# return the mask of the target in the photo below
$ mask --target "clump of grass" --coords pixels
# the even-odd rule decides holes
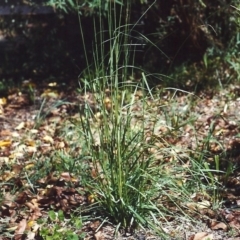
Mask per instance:
[[[100,48],[95,49],[94,62],[94,67],[96,71],[93,76],[90,66],[87,72],[89,74],[82,77],[83,86],[82,91],[86,97],[89,91],[93,94],[99,111],[96,114],[86,100],[84,111],[80,114],[81,118],[81,130],[83,145],[83,155],[89,166],[86,176],[83,180],[92,197],[91,201],[97,204],[98,213],[117,225],[117,228],[121,227],[133,231],[139,225],[152,228],[161,232],[161,225],[160,218],[166,220],[166,216],[170,214],[162,203],[161,205],[162,200],[157,201],[164,191],[168,195],[169,189],[180,191],[178,186],[164,172],[164,166],[160,164],[155,155],[148,150],[156,147],[154,144],[155,139],[151,137],[154,126],[149,128],[145,115],[149,115],[146,111],[148,102],[154,100],[152,93],[148,85],[144,71],[142,74],[142,80],[138,82],[129,81],[128,77],[134,69],[134,61],[129,65],[131,47],[134,47],[129,42],[130,35],[129,20],[127,14],[125,19],[126,23],[122,26],[120,20],[116,18],[117,14],[117,7],[115,3],[111,3],[108,17],[109,25],[109,39],[105,41],[103,35],[104,30],[101,24],[101,17],[99,21],[101,31],[99,36],[96,32],[96,42],[100,37]],[[130,1],[127,1],[125,12],[123,6],[120,7],[120,13],[128,13],[130,9]],[[104,43],[108,42],[110,51],[106,56]],[[174,204],[174,196],[165,196],[167,198]],[[163,190],[166,184],[168,185],[168,191]],[[151,136],[146,135],[146,128]],[[92,76],[92,80],[88,79]]]
[[[208,178],[210,170],[202,171],[203,165],[194,160],[189,153],[167,143],[160,134],[156,135],[155,128],[160,124],[158,108],[153,111],[150,109],[156,100],[153,93],[148,84],[146,74],[143,69],[140,81],[130,81],[128,76],[133,76],[136,69],[134,65],[134,45],[129,43],[132,29],[129,24],[128,12],[130,11],[130,0],[125,5],[117,6],[115,2],[111,2],[108,14],[109,29],[107,29],[109,37],[106,41],[104,37],[105,30],[103,26],[101,15],[98,21],[100,31],[95,34],[94,64],[87,69],[81,79],[81,90],[86,99],[84,107],[80,113],[80,139],[82,147],[82,159],[88,167],[82,175],[82,181],[89,194],[89,201],[94,203],[95,214],[116,225],[118,230],[121,226],[127,230],[133,231],[139,226],[148,227],[163,235],[162,223],[179,216],[189,217],[190,210],[186,210],[191,194],[201,191],[202,185],[201,178]],[[165,116],[165,124],[169,125],[168,137],[174,138],[183,127],[193,121],[187,119],[174,111],[173,115]],[[87,99],[88,94],[93,95],[96,106],[94,109]],[[126,15],[124,26],[116,16]],[[190,177],[198,174],[198,180]],[[110,49],[107,54],[105,49]],[[171,122],[167,124],[167,118]],[[108,47],[104,47],[107,42]],[[130,54],[133,49],[133,55]],[[95,32],[97,28],[95,24]]]
[[[128,80],[129,69],[132,70],[134,64],[129,64],[130,55],[129,48],[129,26],[127,22],[122,26],[119,19],[116,18],[117,14],[117,7],[115,3],[111,3],[108,17],[109,25],[109,40],[105,41],[103,35],[104,30],[101,24],[101,15],[100,18],[100,36],[96,33],[96,42],[100,37],[100,49],[95,49],[94,62],[95,74],[94,79],[90,81],[86,78],[82,80],[84,84],[83,90],[86,96],[89,90],[94,94],[96,102],[98,105],[99,112],[94,114],[91,107],[86,102],[84,112],[81,116],[81,129],[84,142],[83,153],[89,164],[88,178],[86,184],[94,199],[98,204],[98,210],[112,222],[126,229],[135,229],[139,224],[144,225],[149,225],[147,217],[159,211],[152,199],[158,195],[159,187],[156,183],[157,176],[160,171],[154,157],[146,154],[151,143],[146,142],[145,130],[145,125],[144,121],[133,127],[134,113],[133,108],[137,91],[141,88],[148,86],[146,81],[134,84]],[[144,103],[148,99],[144,97],[141,103],[141,115],[144,116],[145,107]],[[104,42],[109,44],[110,53],[105,55],[105,50]],[[130,9],[130,1],[127,1],[125,12],[127,14]],[[120,16],[124,10],[122,5],[120,8]],[[135,92],[130,96],[131,90]],[[126,21],[129,21],[128,16],[126,16]]]
[[[150,200],[153,195],[151,184],[153,176],[149,173],[156,174],[156,166],[154,166],[154,160],[152,156],[146,157],[145,151],[148,149],[145,138],[143,127],[137,131],[132,126],[132,121],[133,114],[130,107],[126,108],[124,112],[122,110],[125,99],[125,93],[121,92],[119,97],[114,96],[111,100],[112,108],[108,113],[106,102],[103,101],[100,109],[103,109],[100,122],[98,126],[92,126],[89,120],[94,117],[91,114],[90,109],[86,106],[85,118],[82,122],[83,135],[85,139],[85,151],[89,152],[90,172],[92,179],[91,183],[87,183],[89,188],[100,204],[103,212],[107,213],[108,217],[125,227],[136,226],[137,222],[144,224],[148,223],[144,217],[149,210],[154,210],[154,206]]]

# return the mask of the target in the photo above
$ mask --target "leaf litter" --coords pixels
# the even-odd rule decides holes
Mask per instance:
[[[1,239],[37,239],[41,225],[37,220],[47,218],[50,210],[62,211],[68,216],[81,206],[87,207],[94,203],[94,196],[88,194],[81,184],[81,175],[73,172],[74,165],[69,170],[57,168],[62,156],[56,157],[55,152],[60,150],[66,155],[77,157],[81,154],[81,144],[77,142],[77,137],[71,127],[72,122],[79,120],[79,109],[83,107],[86,99],[96,114],[96,121],[102,115],[98,113],[98,106],[92,93],[82,96],[71,89],[67,91],[36,88],[33,101],[31,94],[24,94],[19,90],[0,100],[0,160],[1,172],[0,181],[2,192],[0,196],[1,205],[0,212],[0,223]],[[209,158],[205,160],[210,164],[214,164],[214,156],[222,157],[220,169],[227,169],[229,161],[237,170],[239,166],[240,156],[239,112],[240,106],[239,87],[231,85],[229,87],[213,93],[203,92],[197,96],[185,93],[178,93],[167,90],[156,100],[148,100],[149,112],[157,113],[153,119],[151,114],[144,117],[150,126],[145,129],[146,140],[152,136],[150,130],[154,124],[155,147],[148,150],[155,153],[160,161],[172,162],[176,158],[187,159],[186,155],[198,149],[204,149],[205,140],[210,131],[212,135],[209,146]],[[217,209],[213,209],[213,199],[208,194],[196,193],[186,205],[186,210],[191,216],[194,211],[201,213],[194,217],[200,222],[197,226],[183,218],[181,222],[172,219],[169,224],[163,225],[164,231],[173,239],[203,240],[208,239],[240,239],[240,184],[238,170],[231,175],[224,179],[219,178],[225,185],[220,192],[224,204],[220,204]],[[76,234],[85,233],[85,239],[114,239],[114,228],[110,223],[104,224],[93,219],[83,224]],[[160,239],[147,230],[143,232],[139,230],[133,235],[119,233],[117,239]],[[135,104],[133,108],[134,116],[133,125],[136,129],[142,117],[139,113],[141,108],[141,104]],[[172,154],[166,154],[155,149],[164,147],[172,149]],[[185,176],[176,176],[178,184],[183,184]],[[111,100],[108,95],[105,101],[107,105],[111,104]],[[183,164],[188,168],[190,162],[186,160]],[[64,128],[68,128],[66,136],[62,133]],[[141,91],[135,97],[141,100]],[[43,96],[46,100],[42,107]],[[36,127],[36,119],[40,121]],[[70,150],[74,144],[74,151]],[[64,226],[64,220],[60,225]],[[171,172],[171,168],[166,170]]]

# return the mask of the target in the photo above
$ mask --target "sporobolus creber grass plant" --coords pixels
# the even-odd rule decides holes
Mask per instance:
[[[105,31],[102,20],[101,14],[95,22],[95,31],[97,28],[96,24],[99,22],[100,33],[95,32],[95,37],[94,62],[93,66],[94,70],[93,75],[90,65],[86,72],[87,72],[81,80],[84,84],[85,97],[90,92],[94,94],[95,100],[98,105],[99,112],[95,115],[89,104],[86,101],[84,112],[81,119],[82,134],[85,140],[85,154],[88,155],[89,165],[89,174],[90,178],[86,184],[89,190],[92,194],[99,205],[99,209],[110,220],[114,222],[120,227],[130,228],[134,229],[138,224],[147,225],[148,221],[146,217],[152,212],[156,212],[159,210],[151,200],[156,193],[156,189],[153,183],[158,172],[157,168],[154,164],[154,160],[153,156],[146,156],[146,152],[149,146],[145,143],[144,120],[140,125],[133,127],[134,113],[133,108],[135,103],[135,99],[138,89],[142,88],[142,92],[144,92],[143,86],[148,86],[147,82],[135,83],[129,81],[129,75],[134,68],[133,63],[129,64],[131,54],[130,50],[134,50],[134,46],[129,43],[131,27],[128,23],[129,19],[128,13],[130,10],[130,1],[127,1],[125,5],[117,5],[114,1],[110,5],[110,9],[108,12],[108,34],[109,39],[104,39]],[[121,25],[122,20],[116,17],[125,14],[125,24]],[[141,115],[144,115],[144,96],[141,103]],[[107,44],[110,51],[106,56],[105,52],[105,45]],[[89,81],[89,77],[94,78]],[[133,90],[133,94],[129,93]]]
[[[167,167],[156,159],[156,152],[162,152],[166,155],[172,149],[156,148],[154,133],[154,125],[157,121],[156,115],[148,113],[147,102],[155,100],[146,79],[148,74],[134,66],[134,51],[135,45],[131,43],[131,35],[135,25],[129,24],[130,1],[126,1],[124,5],[117,5],[114,1],[110,1],[108,15],[108,29],[105,29],[101,14],[94,21],[95,40],[93,51],[94,63],[90,65],[86,53],[86,59],[89,66],[81,76],[81,89],[86,99],[83,111],[80,112],[81,119],[80,129],[82,145],[82,152],[89,169],[82,178],[86,188],[91,196],[91,200],[95,205],[95,213],[116,225],[118,230],[121,227],[132,231],[139,226],[149,227],[162,234],[161,221],[167,221],[171,215],[185,214],[180,205],[189,198],[189,190],[179,183],[173,173],[175,171],[173,166],[171,171],[166,171]],[[133,76],[134,71],[142,71],[140,81],[130,81],[130,76]],[[97,106],[94,110],[86,97],[92,96]],[[124,24],[122,23],[123,19],[117,16],[124,16]],[[155,148],[154,153],[148,150]],[[148,125],[151,117],[152,124]],[[106,40],[106,31],[109,33]],[[179,165],[176,171],[180,171]],[[83,40],[85,34],[82,32]]]

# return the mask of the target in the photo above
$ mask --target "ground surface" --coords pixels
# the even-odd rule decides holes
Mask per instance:
[[[64,133],[72,134],[69,125],[73,119],[79,118],[79,108],[86,98],[80,94],[77,94],[74,88],[61,87],[49,85],[33,87],[34,91],[29,92],[29,88],[15,90],[0,99],[0,166],[1,170],[0,181],[2,192],[0,196],[1,205],[0,212],[0,239],[26,239],[39,239],[38,232],[40,225],[35,223],[38,219],[47,219],[49,208],[60,209],[69,214],[72,209],[76,209],[80,206],[90,204],[91,200],[84,192],[78,176],[72,176],[70,172],[60,172],[56,173],[55,169],[45,169],[40,172],[36,171],[36,164],[41,170],[44,161],[50,160],[56,150],[71,153],[72,142],[68,142],[63,133],[63,129],[68,126]],[[156,133],[161,134],[169,144],[186,149],[194,149],[204,144],[204,140],[211,130],[213,138],[209,147],[209,159],[216,155],[221,157],[221,169],[226,170],[229,162],[236,168],[235,172],[228,180],[226,185],[222,187],[221,198],[224,204],[219,204],[216,210],[213,205],[202,209],[201,217],[191,221],[184,219],[163,224],[164,231],[169,235],[169,239],[233,239],[240,239],[240,185],[238,172],[240,157],[240,131],[239,127],[240,119],[240,86],[228,86],[227,88],[214,91],[207,91],[196,95],[183,92],[176,92],[172,89],[166,90],[154,100],[149,100],[149,110],[158,111],[159,123],[159,128],[155,129]],[[97,220],[85,222],[78,234],[85,233],[85,239],[114,239],[114,228],[109,223],[101,227],[101,221]],[[116,239],[162,239],[145,230],[130,234],[119,233]],[[168,113],[179,127],[176,133],[169,135],[163,112]],[[89,92],[86,100],[98,111]],[[198,138],[194,137],[197,131]]]

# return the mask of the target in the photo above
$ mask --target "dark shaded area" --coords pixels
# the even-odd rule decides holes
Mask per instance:
[[[162,53],[156,54],[156,49],[150,45],[145,57],[145,62],[149,62],[150,68],[153,69],[171,70],[171,68],[185,62],[197,62],[203,59],[204,54],[208,48],[213,48],[217,51],[223,52],[228,46],[230,42],[235,35],[237,30],[235,25],[231,18],[234,18],[234,10],[230,5],[237,1],[225,0],[221,0],[208,1],[205,6],[200,1],[182,0],[170,0],[168,1],[159,1],[149,10],[144,19],[145,30],[144,32],[147,37],[148,35],[152,42],[156,43],[160,48],[168,57],[167,59]]]
[[[153,0],[141,5],[139,1],[134,1],[131,7],[130,19],[132,24],[138,23],[129,32],[130,37],[129,41],[133,44],[137,44],[132,51],[135,64],[151,72],[157,72],[168,74],[183,63],[198,63],[203,61],[203,57],[207,49],[212,49],[213,54],[222,54],[235,44],[233,40],[237,33],[237,27],[233,20],[235,15],[234,10],[230,5],[234,5],[235,0],[214,0],[205,4],[201,1],[181,0],[160,0],[151,6]],[[61,12],[55,12],[48,7],[42,5],[46,0],[31,1],[31,5],[24,5],[22,0],[12,2],[15,10],[6,10],[6,6],[11,4],[11,0],[4,6],[0,4],[0,43],[0,73],[2,79],[20,80],[33,78],[42,80],[53,77],[57,79],[76,78],[86,67],[84,44],[81,37],[78,16],[76,12],[65,13]],[[91,9],[82,9],[81,23],[84,35],[86,51],[90,62],[93,57],[93,46],[94,36],[93,17]],[[107,19],[103,17],[104,29],[109,29]],[[125,12],[119,18],[125,23]],[[106,43],[105,50],[107,56],[109,49]],[[110,36],[105,32],[106,39]]]
[[[83,54],[83,45],[81,41],[77,15],[61,16],[56,14],[46,15],[22,16],[14,17],[15,22],[12,22],[13,16],[5,16],[2,23],[12,23],[10,27],[3,33],[4,37],[1,44],[0,49],[3,57],[1,59],[1,74],[2,78],[12,78],[16,79],[37,77],[42,78],[47,78],[53,76],[57,77],[62,76],[62,77],[78,75],[80,70],[84,67]],[[87,18],[82,25],[87,29],[91,27]],[[14,33],[12,33],[11,29],[14,29]]]

